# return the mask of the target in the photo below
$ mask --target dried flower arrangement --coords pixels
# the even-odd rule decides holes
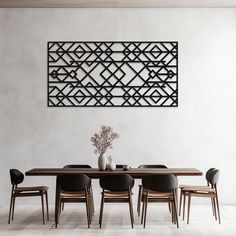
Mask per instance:
[[[91,138],[92,145],[96,147],[95,148],[94,152],[97,154],[104,155],[108,148],[112,149],[113,148],[112,143],[115,139],[119,138],[119,134],[113,131],[113,129],[111,126],[107,126],[103,125],[101,126],[101,130],[99,133],[95,133]]]

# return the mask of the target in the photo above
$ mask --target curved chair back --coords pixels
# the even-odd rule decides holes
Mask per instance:
[[[81,165],[77,164],[79,165],[75,164],[76,165],[73,164],[71,165],[67,165],[62,168],[93,168],[89,165],[83,164]]]
[[[134,184],[134,180],[130,175],[124,174],[115,174],[113,175],[106,175],[100,178],[100,184],[101,188],[106,189],[104,190],[115,191],[128,191],[128,190],[133,188]]]
[[[213,186],[216,187],[217,183],[218,185],[219,173],[220,171],[216,169],[214,170],[213,171],[209,179],[209,183]]]
[[[57,177],[57,186],[60,187],[61,190],[72,192],[77,191],[82,191],[89,187],[90,187],[91,183],[91,179],[86,175],[80,174],[76,175],[62,175]]]
[[[205,177],[208,183],[209,183],[209,181],[214,170],[217,170],[214,168],[210,168],[206,173]]]
[[[142,179],[142,184],[144,188],[155,191],[170,191],[175,189],[179,186],[178,185],[177,177],[173,175],[169,174],[167,175],[151,175],[147,176]]]
[[[10,169],[10,173],[11,183],[13,185],[17,185],[23,182],[24,178],[24,174],[17,169]]]
[[[163,165],[141,165],[137,168],[169,168],[167,166]]]

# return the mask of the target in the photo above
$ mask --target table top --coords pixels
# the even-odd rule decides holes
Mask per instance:
[[[28,176],[52,176],[65,175],[84,174],[90,177],[91,178],[97,179],[105,175],[114,174],[128,174],[133,177],[136,178],[141,178],[147,175],[158,174],[172,174],[178,176],[201,176],[203,173],[199,170],[195,168],[131,168],[127,170],[122,170],[124,169],[119,168],[113,171],[100,171],[96,168],[35,168],[30,170],[25,173]]]

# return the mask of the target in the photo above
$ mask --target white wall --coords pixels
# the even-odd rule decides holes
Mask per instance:
[[[66,164],[75,163],[86,163],[96,166],[97,160],[90,142],[91,135],[98,130],[101,124],[111,124],[120,135],[120,139],[114,144],[114,149],[111,153],[117,163],[127,163],[135,167],[142,163],[162,163],[172,167],[195,167],[205,172],[209,167],[215,167],[221,169],[219,190],[221,203],[236,203],[236,189],[230,184],[235,180],[236,156],[236,105],[236,9],[0,9],[0,177],[1,181],[0,194],[0,202],[9,202],[6,193],[10,193],[9,168],[18,168],[25,171],[35,167],[60,167]],[[179,41],[179,108],[47,108],[47,42],[51,40],[149,40],[153,41],[166,40]],[[54,198],[54,177],[27,177],[25,184],[46,184],[50,186],[50,195],[51,203]],[[180,178],[180,182],[204,183],[204,179],[200,177]]]

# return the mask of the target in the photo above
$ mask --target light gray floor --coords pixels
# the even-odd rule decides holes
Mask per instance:
[[[99,206],[96,207],[96,212],[90,229],[87,228],[87,224],[84,204],[70,205],[66,205],[63,213],[60,219],[60,223],[58,229],[54,229],[53,206],[50,206],[51,214],[50,213],[51,220],[42,226],[40,205],[24,205],[18,204],[16,205],[15,220],[9,225],[7,224],[8,206],[0,207],[0,235],[76,235],[83,236],[102,235],[106,236],[110,235],[114,236],[125,235],[131,236],[158,235],[175,235],[198,236],[202,235],[211,236],[219,235],[236,236],[236,206],[225,205],[221,206],[222,224],[220,225],[216,222],[212,216],[210,205],[192,205],[191,212],[190,225],[188,225],[180,219],[180,227],[178,230],[175,225],[171,223],[171,219],[166,205],[160,204],[150,204],[148,211],[146,229],[143,229],[140,223],[140,217],[137,216],[135,210],[135,224],[134,229],[131,230],[128,205],[124,204],[106,204],[104,210],[103,227],[99,230],[98,221]]]

